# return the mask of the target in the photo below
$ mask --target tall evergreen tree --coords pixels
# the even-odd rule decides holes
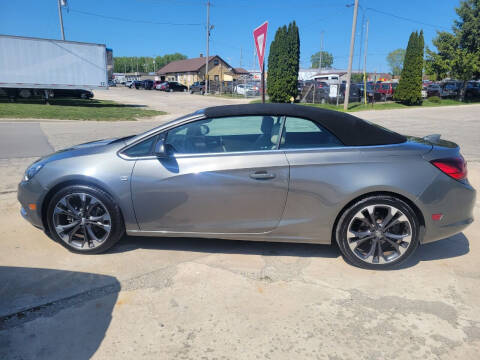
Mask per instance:
[[[267,92],[272,102],[289,102],[291,97],[297,97],[297,84],[299,67],[300,49],[300,41],[298,28],[294,21],[287,26],[283,26],[277,29],[274,40],[271,44],[269,53],[268,62]]]
[[[421,95],[422,83],[423,55],[424,40],[423,39],[423,31],[419,34],[416,32],[412,32],[409,39],[400,80],[394,95],[394,100],[410,105],[419,103],[422,99]]]

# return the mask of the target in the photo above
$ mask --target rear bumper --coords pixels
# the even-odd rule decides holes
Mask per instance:
[[[438,175],[436,179],[432,183],[422,194],[418,199],[423,209],[421,209],[425,219],[425,231],[422,242],[427,243],[446,238],[461,232],[470,224],[473,222],[473,211],[476,199],[476,190],[467,182],[463,182],[457,181],[442,173]],[[442,214],[441,220],[435,220],[432,219],[432,214]]]

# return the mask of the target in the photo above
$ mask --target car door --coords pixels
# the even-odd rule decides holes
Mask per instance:
[[[290,175],[288,199],[282,220],[275,234],[279,236],[294,237],[300,235],[306,239],[313,239],[324,242],[330,241],[332,218],[332,210],[331,206],[337,202],[343,191],[352,191],[344,184],[354,184],[350,164],[360,162],[360,153],[351,150],[340,142],[334,135],[317,123],[307,119],[292,117],[287,117],[285,123],[280,149],[285,152],[290,166]]]
[[[172,155],[166,158],[146,157],[137,160],[132,175],[132,200],[140,230],[188,233],[264,233],[273,230],[278,224],[282,216],[288,191],[289,169],[285,154],[277,149],[278,134],[281,128],[282,117],[243,116],[200,120],[181,125],[159,135],[164,141],[166,147],[172,150]]]

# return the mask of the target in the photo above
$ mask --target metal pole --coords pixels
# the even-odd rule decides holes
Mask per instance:
[[[265,75],[264,64],[264,60],[263,62],[261,72],[261,78],[262,96],[262,103],[265,103]],[[246,92],[246,87],[245,90]]]
[[[323,37],[324,33],[322,30],[321,35],[321,44],[320,48],[319,65],[319,73],[321,73],[322,69],[322,65],[323,49]]]
[[[364,30],[365,22],[364,24],[365,16],[365,10],[359,5],[362,11],[361,30],[360,40],[359,44],[360,46],[358,60],[358,65],[357,69],[360,70],[361,68],[361,59],[363,43],[363,38]]]
[[[62,40],[65,40],[64,28],[63,23],[63,19],[61,7],[61,0],[58,0],[58,9],[60,25],[62,37]]]
[[[369,21],[367,18],[366,27],[366,37],[365,41],[364,58],[364,100],[365,106],[367,103],[367,86],[366,67],[367,56],[368,46],[368,37],[369,25]]]
[[[348,110],[349,94],[350,90],[351,74],[352,69],[353,55],[355,39],[355,34],[357,17],[358,9],[358,0],[355,0],[354,12],[352,25],[352,29],[350,46],[350,50],[348,68],[346,86],[345,92],[344,107],[344,111]]]
[[[207,10],[206,39],[206,62],[205,83],[205,94],[208,95],[209,89],[208,73],[209,69],[209,45],[210,27],[209,16],[210,18],[209,12],[210,14],[210,1],[208,0],[207,3]]]

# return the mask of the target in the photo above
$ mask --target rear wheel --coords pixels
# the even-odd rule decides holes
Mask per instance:
[[[53,196],[49,204],[47,215],[50,232],[55,239],[70,251],[78,253],[94,254],[104,252],[115,244],[122,236],[124,232],[123,220],[119,208],[108,194],[98,188],[84,185],[74,185],[63,188]]]
[[[371,269],[386,269],[394,267],[407,259],[415,250],[419,243],[419,222],[415,213],[408,204],[401,200],[390,196],[372,196],[359,201],[344,211],[338,222],[336,233],[336,240],[345,259],[350,263],[359,267]]]

